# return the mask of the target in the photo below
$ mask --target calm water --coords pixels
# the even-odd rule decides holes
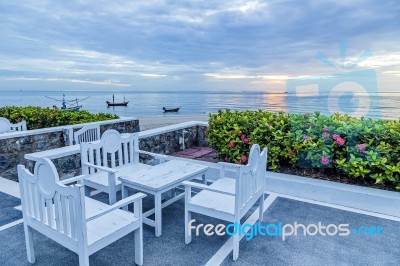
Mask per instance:
[[[249,92],[226,91],[178,92],[167,91],[149,92],[139,91],[135,92],[109,92],[103,91],[99,92],[87,91],[65,91],[66,99],[82,98],[90,96],[90,98],[82,102],[83,109],[93,112],[104,112],[117,114],[121,116],[136,116],[163,115],[161,107],[181,107],[179,115],[203,114],[228,108],[232,110],[254,109],[263,109],[273,111],[284,111],[300,113],[318,111],[329,113],[328,108],[330,104],[327,99],[327,95],[321,95],[317,97],[297,97],[293,95],[281,93]],[[400,93],[382,93],[375,95],[345,95],[337,99],[342,112],[352,113],[360,106],[369,101],[370,103],[367,107],[369,111],[369,116],[395,119],[399,119],[400,109]],[[25,106],[30,105],[49,107],[56,105],[60,106],[59,102],[43,97],[47,96],[62,99],[63,92],[57,91],[0,91],[0,107],[7,105]],[[112,93],[114,93],[116,102],[122,101],[124,96],[129,102],[129,107],[121,107],[107,108],[106,101],[112,101]],[[360,109],[365,112],[366,106]]]

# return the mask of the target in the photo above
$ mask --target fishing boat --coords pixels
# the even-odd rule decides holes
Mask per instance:
[[[180,108],[181,107],[175,108],[169,108],[163,107],[163,111],[166,113],[167,112],[178,112]]]
[[[54,110],[55,109],[59,109],[67,111],[80,111],[81,108],[82,110],[83,105],[80,105],[79,103],[89,98],[90,98],[90,96],[82,99],[78,99],[78,98],[71,100],[66,100],[65,98],[65,94],[63,94],[63,96],[62,100],[56,99],[51,97],[45,96],[46,98],[60,102],[61,102],[61,108],[57,107],[59,106],[53,105]]]
[[[113,94],[113,101],[112,103],[108,101],[106,101],[106,102],[108,106],[108,107],[121,106],[127,106],[129,102],[130,101],[126,101],[124,96],[124,101],[119,103],[115,103],[115,97]]]

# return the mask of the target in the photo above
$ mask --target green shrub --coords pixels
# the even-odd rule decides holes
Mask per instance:
[[[232,112],[228,110],[220,111],[216,114],[210,114],[208,136],[209,143],[217,152],[218,159],[239,164],[246,163],[251,144],[258,143],[263,147],[267,146],[269,150],[268,159],[268,169],[278,171],[282,165],[309,169],[314,168],[328,168],[337,173],[343,173],[351,177],[363,179],[372,179],[378,184],[388,184],[400,190],[400,122],[392,120],[360,119],[337,113],[330,116],[321,115],[317,112],[310,114],[296,114],[274,113],[263,111],[254,111]]]
[[[0,109],[0,117],[4,117],[10,120],[11,123],[16,123],[22,120],[26,120],[28,129],[34,129],[52,127],[69,125],[100,121],[109,120],[118,118],[118,116],[111,114],[100,113],[96,114],[92,114],[88,112],[83,110],[79,111],[72,111],[56,110],[48,108],[43,108],[31,106],[23,107],[7,106]]]

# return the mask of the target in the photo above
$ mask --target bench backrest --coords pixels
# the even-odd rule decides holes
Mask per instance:
[[[97,123],[97,125],[88,125],[77,131],[73,133],[74,137],[74,144],[79,144],[82,142],[90,142],[95,141],[100,139],[101,135],[100,131],[100,127]]]
[[[1,117],[0,118],[0,134],[5,133],[17,131],[26,131],[27,129],[26,121],[22,121],[18,123],[15,124],[11,124],[9,120],[5,118]]]
[[[122,136],[117,130],[106,130],[99,141],[88,143],[81,143],[82,173],[87,175],[92,174],[97,172],[97,170],[84,165],[84,163],[89,163],[94,165],[112,168],[116,168],[124,165],[137,163],[139,162],[138,141],[138,134],[126,134]]]
[[[71,247],[76,246],[76,242],[81,241],[84,237],[83,232],[86,232],[86,227],[84,211],[84,191],[82,186],[78,185],[70,186],[66,186],[60,183],[58,174],[54,165],[49,159],[43,159],[35,164],[34,175],[30,172],[22,165],[18,165],[18,174],[24,222],[31,227],[67,247]]]
[[[239,215],[247,212],[255,203],[265,191],[265,180],[266,170],[268,149],[265,147],[261,153],[259,144],[254,144],[251,149],[248,160],[248,164],[240,167],[238,171],[238,175],[236,183],[236,187],[235,212]]]

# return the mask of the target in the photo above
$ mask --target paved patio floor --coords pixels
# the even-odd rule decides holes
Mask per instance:
[[[266,209],[263,224],[272,223],[302,223],[306,225],[313,223],[332,224],[349,224],[351,229],[363,226],[383,226],[383,236],[367,236],[363,234],[359,236],[353,233],[346,237],[332,236],[295,236],[289,237],[284,241],[278,236],[256,236],[250,241],[242,240],[240,246],[240,257],[235,263],[232,259],[231,242],[229,236],[206,236],[202,233],[199,237],[195,237],[190,245],[184,244],[184,200],[179,200],[163,210],[163,235],[157,239],[154,235],[154,228],[144,225],[144,265],[273,265],[400,265],[400,219],[386,219],[370,214],[360,213],[356,210],[344,210],[338,206],[334,208],[297,199],[293,199],[271,193],[266,199]],[[0,192],[0,265],[30,265],[27,261],[23,229],[23,225],[19,222],[21,218],[20,211],[15,209],[20,203],[18,198]],[[77,255],[40,234],[34,233],[34,243],[36,258],[36,265],[78,265],[78,259]],[[130,234],[89,257],[91,265],[134,265],[134,234]],[[192,214],[197,223],[209,223],[216,224],[225,222],[199,215]],[[252,209],[242,223],[255,223],[258,216],[256,209]],[[105,194],[97,194],[96,198],[103,201],[107,200]],[[149,197],[144,204],[145,208],[150,206],[152,201]]]

